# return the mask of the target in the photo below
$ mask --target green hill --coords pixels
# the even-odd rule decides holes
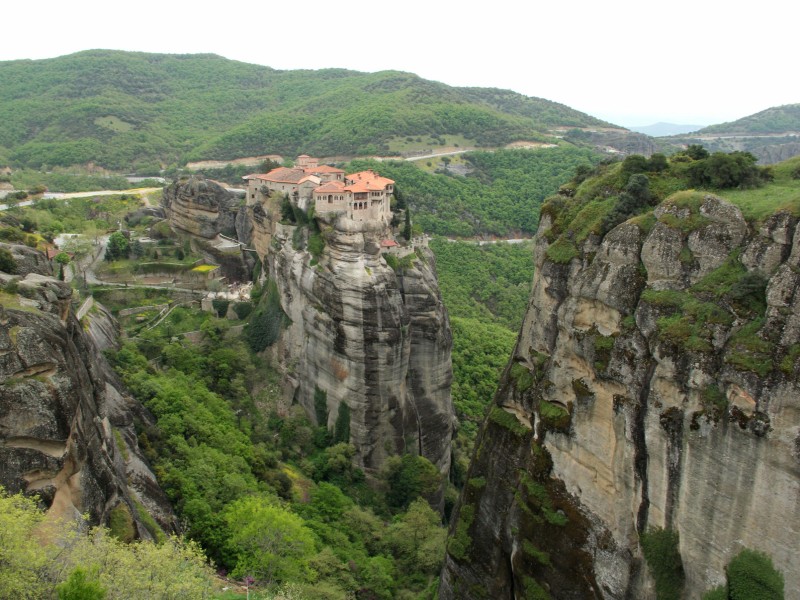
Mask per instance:
[[[478,146],[495,146],[518,140],[543,140],[548,129],[558,126],[575,127],[608,125],[599,120],[554,102],[496,89],[456,88],[401,72],[362,73],[340,69],[281,71],[206,54],[171,55],[92,50],[52,59],[0,62],[0,162],[33,168],[93,163],[113,169],[147,169],[199,159],[225,159],[265,153],[339,155],[362,155],[398,151],[399,141],[443,144],[447,135]]]
[[[753,135],[758,134],[780,134],[788,132],[800,132],[800,104],[789,104],[770,108],[735,121],[714,125],[702,129],[697,133],[704,134],[721,134],[725,133],[732,134],[736,133]]]

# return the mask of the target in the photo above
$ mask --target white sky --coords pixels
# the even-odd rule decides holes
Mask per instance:
[[[657,2],[625,0],[541,0],[448,2],[404,0],[389,3],[378,0],[306,0],[217,2],[162,0],[120,2],[89,0],[7,0],[0,12],[0,60],[49,58],[93,48],[172,53],[214,53],[231,59],[283,69],[340,67],[361,71],[402,70],[451,85],[506,88],[530,96],[546,98],[623,126],[646,125],[659,121],[703,125],[734,120],[774,106],[799,102],[797,31],[800,8],[793,0],[762,0],[757,3],[714,0],[672,0]]]

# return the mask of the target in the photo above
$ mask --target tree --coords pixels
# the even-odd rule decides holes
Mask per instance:
[[[138,259],[144,256],[145,252],[144,246],[138,238],[131,244],[131,253],[134,259]]]
[[[648,171],[653,172],[662,172],[668,169],[668,163],[667,159],[665,155],[661,153],[653,153],[648,161]]]
[[[700,144],[691,144],[682,152],[694,160],[701,160],[706,158],[709,156],[709,152]]]
[[[633,154],[624,159],[620,173],[623,177],[623,182],[632,175],[639,173],[645,173],[648,169],[648,161],[644,156],[637,154]]]
[[[77,567],[70,575],[67,581],[57,586],[56,588],[59,600],[104,600],[106,596],[106,590],[99,582],[89,576],[83,568]]]
[[[624,192],[619,194],[618,201],[612,210],[608,212],[604,219],[602,228],[604,233],[609,231],[620,223],[635,215],[648,206],[651,198],[649,187],[649,180],[646,175],[637,173],[630,176]]]
[[[775,569],[770,558],[764,553],[748,549],[744,549],[732,559],[727,568],[728,594],[730,600],[782,600],[784,596],[784,576]]]
[[[130,242],[121,232],[117,231],[110,235],[105,255],[105,259],[109,261],[118,260],[127,257],[130,249]]]
[[[334,443],[349,443],[350,439],[350,419],[351,421],[350,407],[345,402],[341,402],[339,406],[338,413],[334,429]]]
[[[31,540],[37,539],[35,533],[44,520],[44,515],[37,507],[36,499],[26,497],[21,494],[9,495],[0,486],[0,598],[32,599],[45,597],[46,583],[41,576],[54,555],[53,548],[44,546]]]
[[[275,500],[262,496],[248,496],[240,499],[228,506],[224,516],[230,532],[227,545],[235,564],[233,572],[234,577],[250,575],[268,584],[290,581],[306,581],[309,577],[309,562],[316,552],[313,533],[305,525],[300,517],[275,504]]]
[[[411,214],[410,207],[407,207],[405,211],[405,222],[404,226],[403,235],[406,240],[410,241],[412,236]]]
[[[726,584],[710,590],[703,596],[703,600],[782,600],[784,596],[784,577],[774,566],[769,556],[763,553],[745,548],[732,559],[726,568]]]
[[[434,465],[424,457],[407,454],[401,457],[397,456],[391,457],[385,461],[383,469],[385,479],[389,487],[386,496],[389,507],[396,510],[404,510],[414,500],[421,496],[425,498],[432,496],[439,488],[441,481],[441,475]]]
[[[281,220],[285,222],[294,224],[296,221],[295,214],[288,194],[285,194],[281,202]]]
[[[444,555],[445,541],[447,533],[441,522],[441,518],[424,499],[419,498],[410,504],[407,512],[398,518],[389,528],[388,541],[394,555],[399,557],[407,571],[418,570],[433,575],[439,571]]]

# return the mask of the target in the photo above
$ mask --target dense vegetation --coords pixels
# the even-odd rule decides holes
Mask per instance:
[[[311,425],[300,406],[283,406],[280,389],[269,365],[252,353],[240,336],[227,334],[228,321],[179,307],[157,328],[143,332],[111,357],[130,390],[157,417],[156,426],[140,427],[139,441],[191,538],[199,542],[217,566],[239,580],[250,575],[263,587],[293,582],[304,597],[342,598],[356,590],[364,598],[414,597],[433,586],[442,556],[445,532],[440,517],[426,502],[441,484],[437,470],[423,458],[409,455],[389,460],[380,475],[370,478],[351,464],[354,448],[346,441],[350,436]],[[197,345],[181,338],[181,331],[202,330],[204,339]],[[269,291],[260,296],[269,305]]]
[[[546,130],[555,126],[596,126],[604,123],[559,104],[506,91],[454,88],[406,73],[388,71],[371,74],[335,69],[316,71],[282,71],[229,60],[213,55],[171,55],[92,50],[52,59],[0,62],[0,162],[35,168],[92,163],[115,169],[132,169],[152,175],[162,166],[184,163],[188,159],[223,159],[274,152],[292,156],[302,152],[324,155],[389,153],[395,140],[419,137],[421,146],[446,142],[443,136],[456,135],[483,146],[501,145],[515,140],[544,139]]]
[[[55,598],[66,600],[148,600],[152,598],[211,598],[213,576],[198,545],[176,538],[165,538],[158,544],[143,541],[131,543],[122,542],[106,528],[93,528],[84,532],[77,522],[52,523],[47,521],[35,498],[27,497],[21,494],[9,495],[0,487],[0,598],[30,599]]]
[[[396,181],[402,200],[411,207],[415,225],[427,233],[465,237],[480,235],[508,237],[533,235],[537,227],[539,206],[545,198],[555,192],[561,184],[565,183],[579,165],[588,168],[601,160],[597,154],[588,150],[567,147],[538,150],[506,150],[494,152],[470,152],[464,156],[472,171],[466,176],[438,173],[431,174],[408,162],[393,161],[380,163],[372,161],[360,160],[351,162],[349,168],[353,171],[371,168]]]
[[[430,244],[435,254],[438,277],[443,300],[448,309],[453,336],[452,362],[453,370],[452,398],[460,426],[455,442],[453,472],[453,482],[462,485],[475,436],[494,395],[502,370],[508,361],[527,305],[533,273],[532,248],[529,242],[517,244],[502,243],[479,245],[473,242],[459,242],[436,238]]]

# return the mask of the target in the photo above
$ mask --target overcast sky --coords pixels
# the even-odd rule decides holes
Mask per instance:
[[[95,48],[172,53],[214,53],[231,59],[283,69],[340,67],[361,71],[402,70],[454,86],[498,87],[558,102],[617,124],[631,126],[665,122],[704,125],[734,120],[773,106],[800,102],[800,84],[797,79],[797,32],[800,10],[791,0],[764,0],[748,3],[714,0],[676,0],[652,2],[626,0],[586,1],[566,0],[438,2],[434,0],[405,0],[394,2],[343,0],[324,2],[318,0],[250,1],[208,3],[141,0],[129,3],[91,0],[49,1],[8,0],[0,11],[0,60],[49,58]]]

